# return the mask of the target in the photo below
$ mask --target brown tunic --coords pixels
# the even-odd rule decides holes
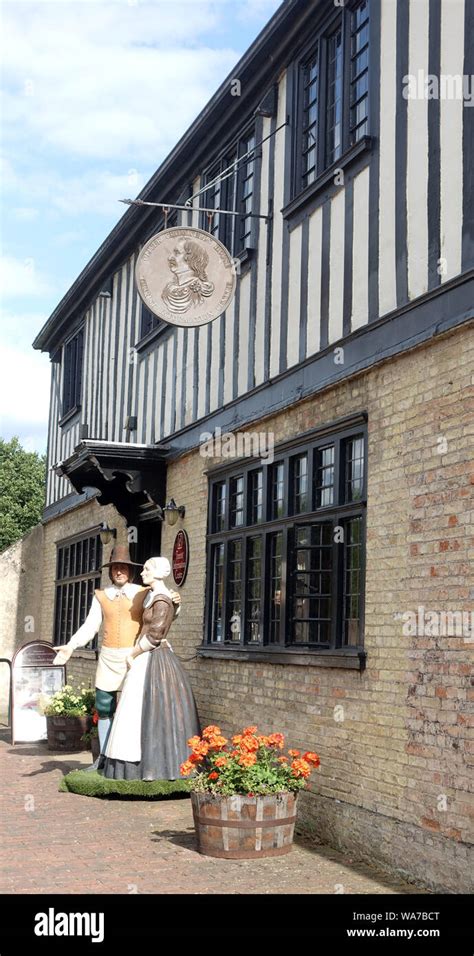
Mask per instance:
[[[157,594],[153,599],[152,603],[147,607],[143,607],[142,622],[142,626],[139,637],[146,637],[156,648],[167,635],[175,615],[175,606],[171,598],[163,594]]]
[[[100,589],[94,592],[102,608],[104,625],[102,648],[118,649],[123,648],[132,648],[139,632],[142,619],[142,607],[145,596],[149,589],[143,588],[131,600],[125,596],[110,600]]]

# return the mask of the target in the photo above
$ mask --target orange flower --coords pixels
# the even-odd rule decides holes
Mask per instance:
[[[244,737],[246,735],[250,735],[254,734],[257,730],[257,726],[252,725],[248,727],[244,728],[243,733]]]
[[[320,766],[320,758],[316,753],[312,752],[307,752],[303,754],[302,759],[308,763],[316,767]]]
[[[288,753],[289,753],[290,756],[294,757],[298,757],[302,754],[301,753],[299,750],[295,749],[289,749]]]
[[[241,749],[246,752],[253,752],[257,750],[259,746],[258,742],[256,738],[250,735],[247,735],[242,738],[241,745]]]
[[[207,739],[207,743],[210,749],[215,749],[219,750],[223,748],[228,742],[226,738],[220,735],[210,735]]]
[[[196,735],[188,739],[187,744],[190,749],[193,750],[197,747],[201,745],[201,739],[200,737]]]
[[[226,766],[228,762],[227,757],[223,756],[219,756],[215,761],[215,766],[218,767],[222,767]]]
[[[257,737],[257,738],[259,746],[269,746],[269,737],[267,736],[261,735]]]
[[[191,761],[186,761],[181,764],[180,768],[180,772],[182,776],[188,776],[192,771],[194,769],[192,764]]]
[[[234,735],[232,738],[232,743],[236,746],[238,746],[240,743],[242,739],[242,735]]]
[[[311,773],[311,767],[307,762],[302,759],[297,759],[292,762],[291,766],[294,776],[307,778]]]
[[[202,735],[203,738],[207,738],[212,735],[220,735],[222,730],[216,725],[209,725],[203,730]]]
[[[192,753],[188,759],[194,763],[201,762],[207,754],[209,750],[209,746],[205,743],[195,747]]]
[[[275,733],[268,736],[269,746],[274,746],[280,749],[283,749],[284,743],[284,735],[279,733]]]
[[[239,751],[237,750],[233,750],[232,752],[231,750],[230,756],[235,758],[239,756]]]
[[[196,745],[193,750],[193,754],[202,757],[206,756],[209,750],[209,745],[206,743],[201,743]]]
[[[219,775],[217,772],[213,771],[208,775],[208,779],[211,780],[217,780],[219,776]]]
[[[255,753],[243,753],[238,759],[238,763],[243,767],[248,767],[252,766],[257,762],[257,758]]]
[[[277,758],[277,761],[281,763],[288,763],[288,758],[285,756],[281,756]]]

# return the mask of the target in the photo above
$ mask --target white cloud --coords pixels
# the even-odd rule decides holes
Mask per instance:
[[[219,4],[202,2],[142,3],[134,7],[124,3],[105,2],[87,5],[86,15],[82,4],[72,1],[64,4],[4,3],[3,67],[6,83],[3,110],[4,126],[21,139],[33,138],[46,147],[58,148],[66,153],[101,158],[122,155],[148,161],[154,169],[158,158],[168,151],[191,122],[239,57],[238,51],[230,49],[213,49],[199,42],[202,36],[218,26],[223,11],[218,12]]]
[[[0,258],[0,288],[3,301],[26,297],[38,297],[50,294],[54,289],[54,283],[38,270],[33,256],[21,259],[3,254]]]
[[[17,312],[12,308],[10,309],[3,309],[0,314],[0,349],[4,350],[10,346],[18,350],[27,354],[30,352],[33,340],[45,323],[49,313],[36,311],[29,312],[21,311]]]
[[[90,212],[95,214],[118,217],[126,210],[125,206],[119,204],[119,200],[125,198],[134,198],[141,190],[149,175],[137,170],[127,169],[122,175],[95,169],[90,169],[80,177],[66,178],[56,183],[57,191],[51,197],[52,205],[61,212],[73,216]]]
[[[1,348],[0,371],[0,436],[8,441],[14,434],[18,435],[22,444],[27,440],[33,442],[35,450],[43,451],[46,443],[50,384],[50,364],[48,356],[34,351],[3,344]]]

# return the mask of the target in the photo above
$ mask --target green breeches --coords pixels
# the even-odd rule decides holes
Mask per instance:
[[[108,718],[112,718],[116,710],[117,698],[117,691],[107,691],[97,688],[96,687],[95,706],[100,719]]]

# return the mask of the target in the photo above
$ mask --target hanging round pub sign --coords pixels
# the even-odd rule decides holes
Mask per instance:
[[[181,529],[177,534],[175,539],[172,556],[172,566],[174,581],[178,587],[183,585],[187,575],[189,560],[189,541],[187,533]]]
[[[223,244],[211,234],[201,229],[188,227],[174,227],[157,233],[148,240],[138,256],[135,273],[138,292],[146,307],[159,318],[173,325],[185,327],[193,327],[206,324],[217,318],[227,309],[235,294],[236,278],[234,262],[229,252]]]

